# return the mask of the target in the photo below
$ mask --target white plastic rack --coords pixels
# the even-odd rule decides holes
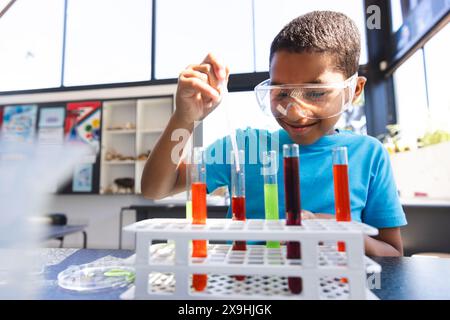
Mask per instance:
[[[208,219],[206,225],[194,225],[184,219],[149,219],[124,227],[125,231],[136,233],[136,254],[133,262],[136,272],[135,284],[120,297],[126,299],[266,299],[376,299],[375,295],[367,288],[367,273],[380,273],[382,267],[364,255],[364,235],[376,236],[379,230],[359,222],[337,222],[333,220],[304,220],[301,226],[285,226],[285,220],[258,220],[234,221],[230,219]],[[209,244],[207,258],[192,258],[190,240],[201,240],[292,241],[299,241],[301,245],[302,259],[286,259],[286,246],[274,249],[261,245],[247,245],[247,251],[234,251],[229,244]],[[199,292],[192,288],[192,274],[208,274],[208,283],[206,289]],[[294,294],[289,291],[287,284],[287,277],[302,277],[302,290],[300,294]],[[343,241],[346,245],[346,252],[338,252],[336,242]],[[167,243],[151,245],[153,240],[171,240]],[[233,275],[245,275],[245,280],[237,280]]]

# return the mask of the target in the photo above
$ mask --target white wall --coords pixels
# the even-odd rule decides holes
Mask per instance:
[[[441,200],[450,203],[450,142],[446,142],[427,146],[414,150],[392,154],[390,157],[392,167],[397,186],[403,199],[412,199],[421,200],[424,204],[428,200]],[[415,197],[416,192],[425,193],[427,197],[419,198]]]
[[[87,247],[91,249],[117,249],[119,241],[119,216],[121,208],[133,205],[145,205],[152,202],[137,195],[54,195],[47,210],[48,213],[65,213],[68,218],[68,224],[87,224],[88,226],[86,230],[88,237]],[[64,247],[71,248],[81,248],[83,243],[82,233],[69,235],[64,238]],[[123,248],[132,248],[134,241],[134,236],[124,233],[123,242]],[[124,214],[124,225],[128,224],[135,221],[134,211],[129,211]],[[60,244],[53,241],[46,244],[52,246]]]

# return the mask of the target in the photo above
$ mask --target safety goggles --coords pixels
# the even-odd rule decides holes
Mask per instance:
[[[340,83],[318,84],[294,84],[272,85],[270,79],[264,81],[257,85],[254,89],[258,103],[263,112],[268,115],[272,115],[276,118],[283,118],[288,117],[294,121],[300,118],[317,119],[326,119],[334,117],[344,112],[351,104],[355,91],[358,75],[357,73],[346,80]]]

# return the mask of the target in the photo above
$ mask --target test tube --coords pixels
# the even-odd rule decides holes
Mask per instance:
[[[286,221],[287,225],[301,225],[301,212],[300,189],[299,164],[299,146],[296,144],[291,144],[287,145],[283,145],[284,179],[286,216]],[[287,241],[287,259],[301,259],[301,253],[300,242],[296,241]],[[290,291],[295,294],[299,294],[302,290],[302,279],[298,277],[288,277],[288,286]]]
[[[192,186],[191,174],[192,162],[191,164],[190,161],[185,165],[186,171],[186,220],[191,221],[192,221],[192,194],[191,190]]]
[[[335,216],[337,221],[351,221],[351,212],[349,191],[348,172],[348,166],[347,147],[338,147],[333,149],[332,153],[333,165],[334,190],[335,202]],[[345,251],[345,242],[338,242],[338,251],[343,252]]]
[[[207,214],[206,189],[206,178],[205,155],[203,147],[195,147],[193,155],[193,163],[191,168],[192,178],[192,224],[206,224]],[[192,257],[198,257],[202,258],[207,257],[207,240],[192,240],[193,248]],[[193,274],[193,286],[196,291],[202,291],[206,288],[207,282],[207,274]]]
[[[279,220],[278,190],[277,175],[277,151],[269,151],[267,152],[263,152],[263,165],[264,187],[265,220]],[[280,248],[280,241],[266,241],[266,248]]]
[[[231,162],[231,190],[232,196],[231,200],[232,212],[232,220],[246,221],[246,212],[245,183],[245,155],[244,150],[238,150],[238,157],[235,157],[234,151],[232,151]],[[238,240],[233,242],[232,250],[242,251],[246,251],[246,241],[240,241]],[[244,280],[245,276],[236,275],[238,276],[235,276],[237,280]],[[239,163],[237,164],[235,159],[238,159]]]

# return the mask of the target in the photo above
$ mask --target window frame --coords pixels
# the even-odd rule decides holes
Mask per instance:
[[[381,30],[369,30],[367,33],[369,59],[370,63],[367,65],[368,81],[366,87],[367,91],[366,107],[367,129],[368,134],[375,136],[379,136],[386,133],[386,125],[397,123],[397,110],[393,74],[397,68],[401,65],[418,50],[422,49],[427,41],[444,27],[450,13],[441,11],[428,20],[426,25],[422,31],[412,35],[407,43],[406,43],[399,49],[397,45],[398,36],[402,31],[403,26],[408,23],[411,24],[411,20],[418,14],[420,14],[423,7],[419,6],[415,7],[412,12],[416,11],[415,15],[411,15],[404,19],[403,24],[397,32],[392,32],[392,27],[391,1],[365,0],[365,8],[374,5],[380,7]],[[434,0],[422,0],[424,6],[428,5],[437,10],[433,6]],[[387,44],[386,46],[378,45],[382,43]]]
[[[141,81],[110,83],[84,85],[68,86],[63,86],[65,64],[66,62],[65,52],[66,48],[67,10],[68,0],[64,0],[63,47],[62,64],[60,86],[58,87],[23,90],[1,91],[0,95],[9,95],[37,93],[60,92],[86,90],[129,87],[155,85],[172,84],[176,84],[179,78],[161,79],[155,79],[155,62],[156,53],[155,48],[156,30],[155,26],[157,9],[156,7],[157,0],[152,0],[152,11],[151,46],[151,69],[150,80]],[[256,85],[269,77],[269,71],[265,72],[257,72],[233,74],[230,75],[229,86],[229,91],[231,92],[246,91],[253,90]],[[367,76],[366,71],[370,60],[370,56],[368,56],[368,63],[364,65],[360,65],[359,71],[361,76]]]

